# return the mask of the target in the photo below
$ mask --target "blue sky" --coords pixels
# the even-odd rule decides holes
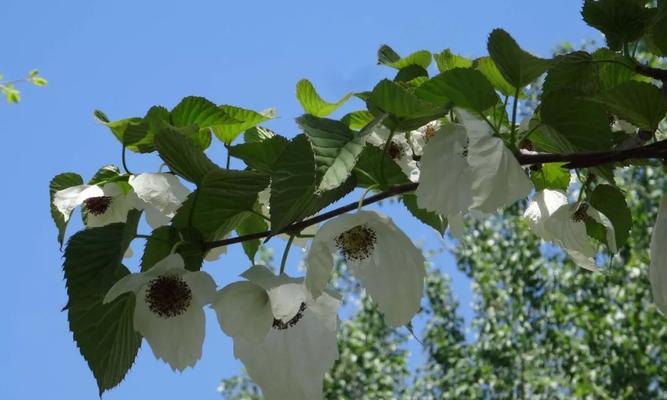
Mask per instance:
[[[202,95],[216,102],[257,109],[276,106],[281,117],[266,125],[289,137],[297,133],[293,119],[302,112],[294,96],[296,81],[308,77],[326,99],[337,99],[346,92],[366,90],[391,72],[375,65],[375,50],[385,42],[403,54],[420,49],[439,51],[448,47],[464,55],[479,56],[485,53],[486,36],[495,27],[504,27],[526,49],[544,56],[559,42],[598,38],[598,33],[585,26],[579,17],[580,0],[543,1],[513,0],[448,1],[341,1],[333,2],[293,1],[276,2],[204,0],[187,1],[37,1],[3,0],[0,26],[1,46],[0,71],[8,78],[20,77],[32,68],[39,68],[50,83],[46,89],[23,87],[24,102],[16,107],[0,103],[0,133],[4,144],[0,164],[4,181],[0,207],[4,212],[1,240],[4,276],[0,299],[6,313],[0,325],[0,399],[42,398],[75,400],[96,398],[96,384],[72,339],[62,307],[66,302],[59,249],[48,206],[48,181],[58,172],[75,171],[88,179],[101,165],[120,162],[120,148],[110,133],[93,120],[92,111],[99,107],[113,119],[142,115],[151,105],[160,104],[172,108],[184,95]],[[120,387],[106,394],[105,399],[217,399],[218,379],[237,373],[240,365],[232,358],[231,341],[220,332],[214,315],[210,313],[203,359],[195,368],[175,375],[166,365],[155,360],[145,342],[134,367]],[[232,249],[222,261],[205,267],[222,286],[248,267],[240,249]],[[439,247],[433,232],[390,207],[384,207],[410,235],[428,248]],[[155,156],[131,156],[131,169],[153,171],[160,164]],[[455,288],[469,314],[470,297],[467,282],[455,273]],[[449,257],[441,256],[434,261],[448,272],[456,270]],[[211,147],[210,156],[222,163],[225,150],[219,145]],[[294,250],[288,270],[294,274],[299,254]],[[143,244],[138,239],[132,245],[139,252]],[[361,108],[359,102],[347,108]],[[277,242],[278,255],[283,243]]]

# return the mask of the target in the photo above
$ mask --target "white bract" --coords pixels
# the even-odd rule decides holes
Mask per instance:
[[[397,326],[407,324],[419,309],[423,291],[425,272],[425,260],[422,253],[412,242],[393,222],[390,218],[376,212],[362,210],[352,214],[343,214],[325,223],[318,231],[314,238],[306,258],[307,271],[306,286],[315,298],[321,295],[330,278],[336,252],[340,252],[344,257],[353,275],[358,278],[370,296],[378,305],[388,325]]]
[[[667,315],[667,196],[662,201],[657,216],[651,239],[650,252],[650,257],[649,278],[651,285],[654,301],[658,308],[663,314]]]
[[[442,215],[453,221],[452,230],[455,235],[460,234],[462,217],[469,210],[484,213],[492,213],[513,203],[529,194],[532,184],[524,171],[510,150],[506,147],[501,139],[493,136],[490,128],[485,122],[464,110],[457,109],[456,113],[463,124],[449,124],[441,126],[427,143],[421,161],[421,174],[416,194],[419,207]]]
[[[175,175],[167,173],[141,173],[143,174],[129,176],[129,183],[140,200],[140,206],[146,213],[146,219],[150,226],[155,229],[161,226],[168,225],[178,209],[188,196],[190,192],[180,181]]]
[[[336,335],[338,320],[337,311],[341,300],[326,292],[314,300],[306,290],[302,278],[291,278],[284,274],[277,276],[264,266],[254,266],[242,274],[247,280],[232,283],[221,290],[211,307],[215,309],[222,330],[234,339],[234,356],[243,362],[249,375],[261,388],[266,399],[314,400],[323,398],[322,385],[324,376],[333,366],[338,354]]]
[[[85,225],[89,228],[104,226],[113,223],[126,222],[128,210],[135,208],[139,208],[136,196],[131,190],[127,194],[117,183],[111,182],[101,187],[97,185],[80,185],[74,186],[55,192],[53,200],[53,204],[63,216],[65,221],[68,221],[73,210],[78,206],[82,206],[86,212]]]
[[[593,271],[596,269],[595,256],[598,250],[587,233],[585,221],[589,218],[603,225],[606,230],[606,238],[610,251],[616,252],[615,232],[613,226],[607,217],[587,203],[569,203],[566,194],[557,190],[546,189],[537,193],[529,204],[524,214],[532,231],[543,239],[557,244],[563,248],[576,264],[583,268]]]
[[[129,274],[122,278],[109,290],[104,299],[104,303],[109,303],[125,292],[135,293],[136,302],[133,319],[134,329],[146,338],[156,358],[161,359],[168,363],[172,369],[181,371],[190,366],[194,366],[201,356],[205,332],[205,316],[202,307],[211,303],[215,296],[216,286],[212,278],[204,271],[192,272],[185,269],[182,257],[177,254],[172,254],[163,259],[146,272]]]
[[[383,149],[386,148],[387,153],[401,169],[408,179],[413,182],[419,181],[420,170],[418,165],[414,158],[415,153],[412,146],[404,132],[395,132],[390,143],[386,145],[392,132],[383,125],[379,125],[366,136],[367,143]]]

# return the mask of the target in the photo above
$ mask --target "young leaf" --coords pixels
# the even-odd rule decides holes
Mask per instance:
[[[621,50],[625,44],[639,40],[645,32],[650,14],[641,2],[637,0],[585,0],[581,13],[584,20],[587,24],[601,31],[605,35],[608,47],[613,50]]]
[[[238,235],[244,235],[261,232],[268,230],[268,224],[266,220],[260,216],[255,214],[250,214],[236,228]],[[260,245],[260,239],[252,240],[243,242],[242,245],[245,253],[253,265],[255,257]]]
[[[403,203],[413,216],[434,229],[443,237],[445,233],[448,225],[447,219],[435,213],[422,209],[418,207],[416,195],[412,194],[404,194],[402,198]]]
[[[570,171],[562,168],[563,163],[548,163],[542,165],[539,169],[531,172],[530,176],[536,191],[548,189],[567,191],[570,180]]]
[[[408,92],[396,83],[385,79],[378,83],[373,90],[368,101],[371,107],[375,107],[381,111],[388,113],[400,119],[409,119],[432,114],[438,111],[442,108],[419,98],[413,94]]]
[[[481,113],[495,105],[498,101],[498,96],[489,82],[482,73],[476,70],[470,69],[457,68],[445,72],[433,78],[418,88],[416,92],[416,95],[433,103],[445,106],[451,101],[456,105],[461,107],[470,109]]]
[[[342,106],[352,95],[352,93],[348,93],[340,100],[334,103],[327,102],[319,96],[311,82],[305,79],[301,79],[297,84],[296,89],[297,100],[298,99],[306,113],[311,114],[317,117],[325,117],[332,113]]]
[[[427,70],[420,66],[414,64],[403,68],[398,71],[394,79],[395,82],[403,82],[410,85],[417,87],[424,81],[428,80],[428,74]]]
[[[360,110],[358,111],[354,111],[347,114],[341,119],[341,122],[348,126],[350,129],[357,130],[362,128],[372,122],[374,118],[373,114],[365,110]]]
[[[248,142],[229,147],[228,150],[231,156],[238,158],[244,161],[248,167],[252,168],[260,172],[270,175],[273,171],[274,166],[280,156],[288,143],[288,140],[281,136],[276,135],[260,142]]]
[[[610,148],[612,136],[610,129],[608,115],[603,106],[591,101],[579,98],[575,92],[561,90],[547,95],[543,98],[541,108],[541,122],[551,127],[560,135],[567,139],[576,149],[593,150],[604,150]]]
[[[269,176],[257,172],[216,169],[209,172],[202,180],[196,191],[192,193],[177,212],[173,219],[174,225],[179,228],[189,230],[190,226],[200,233],[204,240],[214,240],[225,236],[239,225],[247,216],[251,214],[257,201],[258,193],[266,188],[269,184]],[[194,205],[194,212],[190,211]]]
[[[120,175],[120,171],[117,166],[113,165],[106,165],[99,169],[92,178],[88,182],[89,185],[101,185],[112,179],[117,177]]]
[[[592,96],[590,99],[604,105],[606,109],[620,118],[629,122],[638,127],[652,132],[655,131],[667,112],[667,98],[659,88],[649,83],[631,80]]]
[[[172,226],[163,226],[154,230],[146,241],[143,255],[141,261],[141,272],[147,271],[155,265],[155,264],[169,255],[176,244],[182,241],[182,238],[187,238],[188,234],[187,230],[179,230]],[[176,253],[180,254],[183,258],[185,264],[185,268],[191,271],[196,271],[200,270],[203,262],[203,251],[200,241],[190,240],[185,242],[180,243],[176,249]]]
[[[275,109],[268,109],[259,113],[252,110],[244,109],[239,107],[228,105],[221,105],[219,108],[227,115],[230,121],[210,127],[214,134],[222,141],[227,144],[231,144],[238,135],[247,130],[275,117]]]
[[[68,223],[61,212],[53,205],[54,194],[58,191],[74,186],[81,185],[83,184],[83,180],[81,176],[75,173],[62,173],[55,176],[51,181],[49,185],[51,216],[58,230],[58,242],[62,248],[62,246],[66,229]]]
[[[441,73],[451,69],[458,68],[470,68],[472,65],[472,61],[462,56],[452,53],[450,49],[446,49],[441,52],[433,55],[438,69]]]
[[[491,32],[488,41],[488,52],[505,79],[509,84],[516,88],[522,88],[533,82],[551,66],[553,61],[536,57],[521,49],[513,38],[506,32],[500,29],[496,29]]]
[[[315,158],[309,142],[305,135],[298,135],[289,142],[275,166],[274,172],[271,177],[271,195],[270,199],[271,217],[271,227],[273,232],[278,232],[290,224],[309,215],[304,212],[310,205],[317,187],[315,164]]]
[[[378,63],[384,65],[400,70],[411,65],[416,65],[425,69],[428,68],[432,60],[432,56],[430,52],[425,50],[417,51],[403,58],[402,58],[390,47],[384,44],[378,51]]]
[[[495,89],[496,89],[506,96],[514,96],[516,92],[516,88],[507,82],[491,57],[486,56],[476,59],[473,63],[474,68],[481,72],[485,76]]]
[[[130,272],[121,263],[122,257],[135,234],[140,213],[135,211],[130,213],[126,224],[120,223],[80,231],[71,237],[65,251],[64,272],[69,300],[67,308],[69,325],[80,352],[87,362],[97,382],[100,394],[118,385],[124,378],[134,361],[141,343],[141,337],[133,328],[134,302],[134,294],[125,294],[108,304],[102,304],[103,298],[114,283]]]
[[[255,126],[250,128],[244,132],[244,142],[247,143],[261,142],[270,138],[277,135],[276,133],[269,129],[259,126]]]
[[[589,199],[590,204],[596,209],[605,215],[611,222],[614,228],[617,248],[621,248],[625,243],[629,236],[629,232],[632,226],[632,217],[622,192],[614,186],[603,184],[596,187]]]
[[[176,173],[186,179],[198,185],[206,174],[211,171],[218,168],[193,142],[174,128],[166,127],[159,131],[154,140],[155,144],[160,156],[169,167]]]
[[[318,118],[310,115],[305,115],[298,118],[297,122],[303,129],[311,144],[314,155],[317,170],[321,178],[317,191],[325,191],[333,189],[346,181],[355,165],[357,159],[365,146],[365,138],[357,137],[346,125],[339,121]]]

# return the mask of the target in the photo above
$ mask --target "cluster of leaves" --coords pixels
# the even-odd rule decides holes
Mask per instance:
[[[386,45],[378,51],[378,62],[396,71],[393,79],[383,79],[369,91],[352,93],[335,102],[324,101],[307,79],[297,83],[297,97],[307,113],[296,120],[304,132],[289,139],[259,125],[276,116],[273,110],[258,112],[229,105],[219,105],[200,97],[186,97],[171,110],[161,106],[151,107],[144,116],[111,121],[101,110],[94,113],[100,122],[107,126],[126,150],[143,154],[156,153],[172,172],[197,187],[174,215],[170,225],[156,229],[147,238],[141,268],[144,272],[176,247],[190,271],[200,270],[205,253],[234,231],[239,235],[256,235],[242,244],[249,259],[253,263],[260,243],[259,238],[284,233],[299,235],[302,221],[358,188],[387,192],[398,187],[415,189],[389,152],[366,143],[367,136],[381,125],[393,132],[409,132],[436,120],[454,122],[453,107],[468,109],[486,122],[508,147],[518,153],[521,148],[554,153],[572,153],[616,150],[646,131],[650,140],[667,112],[667,98],[655,81],[661,70],[648,70],[633,57],[631,47],[640,41],[658,55],[664,55],[667,1],[648,8],[639,0],[586,0],[582,11],[585,21],[604,32],[609,47],[592,52],[576,51],[544,59],[525,52],[507,32],[497,28],[488,36],[488,56],[471,60],[446,50],[435,54],[422,50],[403,57]],[[126,222],[82,231],[72,236],[65,251],[65,275],[69,295],[68,314],[73,336],[97,380],[101,392],[118,384],[131,366],[141,342],[132,325],[132,297],[125,294],[110,304],[101,304],[106,291],[128,271],[121,258],[134,238],[140,213],[132,211]],[[581,169],[582,198],[606,215],[614,226],[616,245],[620,248],[631,238],[632,214],[613,174],[619,164],[607,164]],[[530,174],[536,189],[568,189],[571,174],[559,164],[536,165]],[[518,103],[532,83],[544,76],[538,107],[521,129],[517,123]],[[411,214],[443,235],[447,225],[443,217],[419,208],[412,194],[405,194],[401,199]],[[128,190],[130,173],[123,158],[125,173],[105,166],[89,184],[117,183]],[[223,142],[228,151],[227,167],[218,166],[205,152],[214,137]],[[83,183],[78,174],[64,173],[51,181],[51,193]],[[354,96],[366,106],[335,120],[327,117]],[[587,233],[604,244],[608,240],[604,226],[588,220]],[[270,216],[262,215],[258,195],[270,185]],[[610,119],[630,122],[638,131],[611,131]],[[62,243],[67,223],[52,205],[52,214]],[[526,264],[537,265],[542,262],[538,251],[526,249]],[[247,169],[229,170],[230,156],[245,162]],[[488,326],[490,332],[503,332],[509,327]],[[432,77],[428,71],[434,59],[438,73]],[[530,390],[513,386],[511,392],[525,394]],[[507,360],[499,359],[493,362],[500,365]],[[507,382],[517,382],[513,374]]]
[[[667,383],[664,372],[667,367],[667,330],[663,318],[652,303],[647,277],[649,236],[662,193],[653,189],[666,183],[661,167],[637,167],[619,175],[628,193],[628,203],[635,217],[635,228],[612,265],[599,274],[583,272],[556,249],[544,246],[528,230],[517,206],[497,218],[471,227],[465,240],[453,250],[459,269],[471,280],[475,301],[470,333],[466,328],[451,289],[451,280],[439,270],[432,270],[427,279],[422,317],[428,322],[422,331],[416,333],[423,343],[425,361],[413,367],[407,378],[404,370],[409,354],[392,351],[406,344],[380,323],[373,323],[376,313],[362,302],[356,315],[345,323],[339,337],[340,367],[331,371],[325,387],[325,399],[351,398],[368,399],[398,398],[447,399],[472,398],[505,399],[570,399],[574,398],[635,399],[662,398],[667,394]],[[259,392],[244,375],[225,379],[220,391],[224,398],[236,400],[260,399]],[[368,390],[361,395],[354,389],[369,384],[369,377],[375,382],[395,382],[382,392]],[[375,349],[370,353],[358,351],[360,343]],[[340,286],[346,295],[354,287]]]
[[[46,86],[48,82],[45,78],[39,75],[39,70],[34,69],[29,72],[27,77],[25,79],[6,81],[1,73],[0,76],[0,91],[5,97],[7,103],[14,104],[20,102],[21,98],[21,92],[17,89],[16,84],[26,82],[38,87]]]

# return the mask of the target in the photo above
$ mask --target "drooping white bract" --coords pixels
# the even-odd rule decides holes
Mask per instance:
[[[74,186],[58,191],[54,194],[53,203],[64,217],[65,221],[68,221],[73,210],[77,207],[82,205],[87,213],[85,223],[88,228],[98,227],[120,222],[126,222],[128,210],[139,207],[136,195],[131,191],[127,193],[116,183],[110,182],[101,187],[96,185],[80,185]]]
[[[142,334],[147,340],[156,358],[161,359],[168,363],[172,369],[181,371],[188,367],[194,366],[201,357],[205,331],[205,316],[202,307],[212,302],[216,293],[216,285],[212,278],[204,271],[192,272],[185,269],[182,257],[173,253],[157,263],[148,271],[130,274],[122,278],[109,290],[104,299],[104,303],[111,302],[123,293],[134,292],[136,300],[133,321],[135,330]]]
[[[306,286],[315,298],[320,296],[329,280],[333,266],[335,253],[339,252],[343,255],[352,274],[358,278],[370,296],[378,305],[388,325],[397,326],[407,324],[419,309],[423,291],[425,272],[425,260],[422,253],[412,242],[393,222],[390,218],[376,212],[362,210],[355,213],[341,215],[325,223],[318,231],[314,238],[306,258],[307,271]]]
[[[249,375],[261,388],[267,400],[315,400],[323,398],[322,387],[324,376],[333,366],[338,356],[336,333],[338,322],[337,310],[341,301],[326,291],[315,300],[305,288],[303,278],[291,278],[284,274],[276,276],[264,266],[253,266],[241,275],[249,280],[232,283],[221,290],[211,307],[215,309],[222,330],[234,339],[234,356],[242,361]]]
[[[390,143],[387,146],[387,153],[396,163],[400,167],[402,171],[410,181],[415,182],[419,181],[420,168],[414,158],[415,153],[411,145],[406,136],[405,132],[395,132]],[[388,139],[391,135],[391,131],[383,125],[379,125],[365,137],[368,144],[384,149]]]
[[[434,120],[419,128],[410,132],[408,135],[408,140],[411,146],[414,155],[418,156],[422,156],[424,148],[426,144],[430,139],[434,137],[437,132],[441,129],[442,123],[438,120]]]
[[[505,145],[501,139],[493,136],[492,131],[486,122],[463,109],[456,109],[456,113],[464,126],[469,140],[467,160],[472,170],[472,190],[473,196],[471,209],[487,213],[492,213],[528,196],[532,188],[532,183],[512,152]]]
[[[441,125],[425,146],[421,162],[421,174],[416,194],[419,207],[443,215],[453,222],[451,226],[452,232],[457,237],[462,234],[462,216],[470,210],[480,213],[492,213],[528,195],[532,186],[529,179],[512,153],[499,138],[493,136],[490,127],[483,121],[464,110],[457,109],[456,113],[462,123]]]
[[[547,189],[537,193],[526,209],[524,215],[528,220],[531,230],[546,241],[554,242],[563,248],[576,264],[585,269],[593,271],[596,269],[595,256],[598,250],[587,233],[586,226],[586,220],[590,218],[603,225],[606,230],[606,237],[609,248],[612,252],[616,252],[615,233],[613,226],[607,217],[587,203],[569,203],[566,194],[560,191]]]
[[[141,206],[146,213],[146,219],[150,226],[155,229],[161,226],[168,225],[178,209],[188,196],[190,192],[180,181],[175,175],[167,173],[142,173],[142,174],[130,176],[129,182],[137,196],[141,201]]]
[[[659,310],[665,315],[667,315],[667,197],[664,197],[659,208],[656,221],[651,238],[650,253],[649,279],[651,284],[652,292],[654,301]]]

